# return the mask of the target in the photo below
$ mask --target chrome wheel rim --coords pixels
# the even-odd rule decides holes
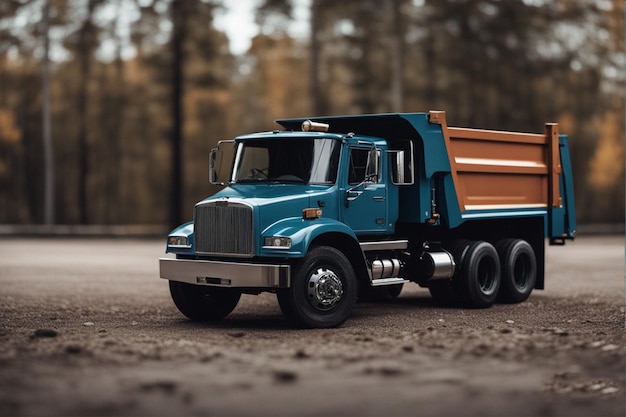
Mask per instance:
[[[343,284],[337,275],[331,270],[324,268],[319,268],[309,277],[307,289],[309,301],[313,307],[319,310],[324,311],[332,309],[341,301],[343,294]]]

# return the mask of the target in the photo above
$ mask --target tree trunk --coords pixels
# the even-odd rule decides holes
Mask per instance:
[[[91,54],[93,50],[94,41],[93,37],[95,36],[92,19],[97,0],[90,0],[88,4],[88,13],[85,21],[79,33],[78,57],[80,65],[79,87],[77,104],[78,118],[79,160],[79,167],[78,184],[80,223],[85,225],[90,221],[88,198],[88,181],[90,173],[90,160],[89,162],[91,144],[89,140],[87,129],[88,107],[89,103],[88,96],[89,81],[91,73]]]
[[[55,176],[53,146],[51,132],[50,105],[50,100],[49,77],[50,73],[49,68],[49,22],[50,0],[45,0],[43,8],[43,42],[44,46],[42,88],[43,101],[42,106],[43,141],[44,159],[44,223],[48,225],[55,223]]]
[[[323,106],[321,98],[319,74],[319,55],[320,45],[318,37],[320,18],[320,0],[311,0],[311,9],[310,48],[310,95],[312,115],[322,115],[323,111]]]
[[[391,15],[390,20],[391,24],[390,37],[391,78],[391,108],[393,112],[402,112],[404,107],[404,98],[403,94],[404,86],[404,77],[403,73],[404,61],[404,34],[400,9],[400,0],[388,0],[388,7]]]
[[[172,71],[171,88],[172,118],[171,145],[171,173],[169,222],[171,227],[176,227],[181,221],[183,191],[182,176],[183,119],[183,72],[185,56],[184,51],[184,42],[186,34],[185,25],[186,21],[185,4],[184,0],[174,0],[171,5],[172,22],[173,28],[171,42],[171,67]]]

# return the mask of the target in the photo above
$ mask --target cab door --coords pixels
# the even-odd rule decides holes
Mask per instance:
[[[387,208],[387,192],[385,183],[381,178],[381,150],[374,147],[352,146],[349,149],[347,175],[342,176],[343,206],[343,222],[360,235],[381,233],[387,230],[388,217]]]

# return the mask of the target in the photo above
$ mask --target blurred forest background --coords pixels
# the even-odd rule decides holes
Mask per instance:
[[[541,133],[545,122],[560,122],[560,132],[569,134],[579,223],[624,223],[624,104],[626,55],[624,49],[624,0],[87,0],[0,0],[0,224],[174,224],[191,219],[194,202],[216,191],[207,181],[208,151],[218,141],[244,133],[277,128],[273,120],[286,117],[387,112],[447,111],[448,125]],[[253,1],[257,34],[244,54],[232,54],[226,33],[218,29],[214,19],[238,1]],[[309,20],[294,23],[294,6],[307,8]],[[305,36],[289,30],[295,23],[306,25]]]

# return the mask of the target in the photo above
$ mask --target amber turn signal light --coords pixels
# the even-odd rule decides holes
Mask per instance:
[[[319,208],[307,208],[302,211],[302,215],[303,219],[317,219],[321,217],[322,215],[322,210]]]

